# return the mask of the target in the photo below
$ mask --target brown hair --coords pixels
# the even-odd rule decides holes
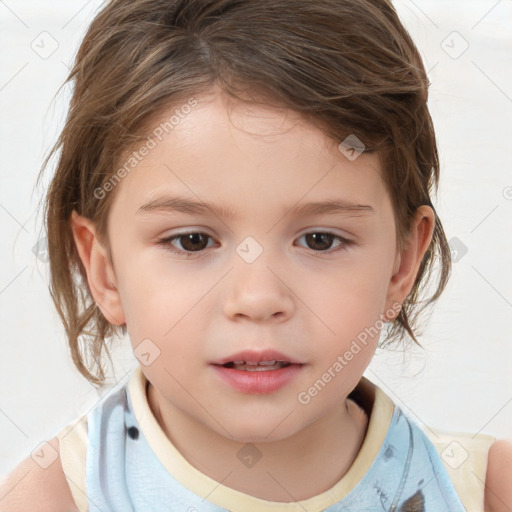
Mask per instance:
[[[66,82],[73,82],[74,89],[65,127],[44,162],[40,178],[50,158],[60,150],[56,171],[45,199],[44,219],[48,240],[51,297],[64,324],[74,362],[79,371],[96,386],[105,382],[101,355],[110,337],[120,334],[118,326],[111,325],[95,305],[72,236],[69,219],[73,210],[93,221],[107,250],[106,223],[113,192],[100,199],[93,193],[111,179],[127,151],[148,136],[147,124],[155,115],[217,85],[233,97],[251,102],[259,98],[298,112],[338,142],[353,134],[364,143],[367,151],[378,151],[383,165],[385,182],[394,206],[398,248],[404,247],[413,215],[421,204],[431,205],[430,194],[438,189],[439,165],[434,129],[427,105],[429,84],[421,57],[389,0],[112,0],[93,20],[77,53],[75,63]],[[441,295],[450,274],[450,252],[440,219],[436,216],[433,238],[423,260],[413,288],[387,333],[386,343],[403,340],[407,333],[419,346],[416,336],[418,315]],[[419,301],[438,259],[440,266],[436,289],[428,299]],[[85,361],[89,354],[97,368],[96,375]]]

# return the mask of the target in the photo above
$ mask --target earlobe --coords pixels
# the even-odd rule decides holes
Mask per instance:
[[[95,301],[107,320],[114,325],[123,325],[126,321],[116,283],[116,278],[112,263],[106,250],[99,240],[94,223],[89,219],[80,215],[74,210],[71,216],[70,223],[76,247],[85,270],[90,291]]]
[[[396,257],[388,289],[387,302],[386,307],[390,307],[394,304],[398,303],[402,304],[413,288],[423,257],[429,246],[431,241],[435,224],[435,215],[433,211],[429,206],[424,205],[417,208],[404,249]]]

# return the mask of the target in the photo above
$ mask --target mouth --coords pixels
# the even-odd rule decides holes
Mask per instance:
[[[231,361],[224,364],[217,366],[221,366],[225,368],[243,371],[256,372],[278,370],[292,365],[292,363],[285,361],[279,361],[275,360],[255,362],[249,362],[241,360],[236,361]]]
[[[266,371],[280,369],[292,365],[302,365],[302,361],[298,360],[291,356],[271,348],[261,350],[243,350],[212,362],[215,365],[227,368],[248,371]]]
[[[300,375],[302,371],[303,363],[297,363],[286,360],[271,359],[247,361],[242,359],[237,359],[229,361],[222,361],[212,364],[216,374],[223,382],[236,391],[248,394],[266,394],[273,393],[283,388],[289,384]]]

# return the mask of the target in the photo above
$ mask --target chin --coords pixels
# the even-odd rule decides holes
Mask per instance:
[[[235,421],[231,418],[223,424],[229,433],[221,429],[215,428],[219,434],[233,441],[243,443],[264,443],[277,442],[288,438],[294,435],[297,431],[298,426],[296,424],[292,425],[283,420],[286,416],[282,418],[275,415],[264,417],[259,416],[257,419],[253,418],[239,419]]]

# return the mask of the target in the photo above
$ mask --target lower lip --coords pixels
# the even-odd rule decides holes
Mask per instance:
[[[279,390],[291,382],[299,373],[303,365],[299,364],[293,364],[276,370],[250,371],[239,370],[218,365],[212,365],[219,376],[228,384],[238,390],[245,393],[260,394],[268,394]]]

